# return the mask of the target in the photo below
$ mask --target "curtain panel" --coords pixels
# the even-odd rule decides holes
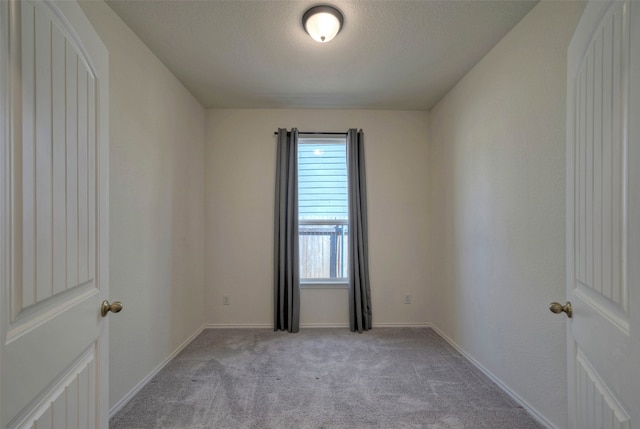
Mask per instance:
[[[298,159],[298,130],[294,127],[289,133],[284,129],[278,129],[277,142],[275,196],[274,261],[274,330],[285,330],[291,332],[299,332],[300,297],[298,217],[298,195],[297,191]]]
[[[372,328],[372,317],[368,259],[368,232],[365,162],[364,151],[364,133],[355,129],[349,129],[347,136],[347,152],[349,199],[349,261],[350,265],[349,274],[349,315],[350,331],[361,333]]]

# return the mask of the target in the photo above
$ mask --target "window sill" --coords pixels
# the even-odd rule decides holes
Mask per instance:
[[[300,282],[300,288],[319,289],[344,289],[348,288],[348,281],[342,281],[320,280],[305,280]]]

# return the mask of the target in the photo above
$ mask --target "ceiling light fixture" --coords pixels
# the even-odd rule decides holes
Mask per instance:
[[[313,6],[305,12],[302,19],[303,26],[308,34],[315,40],[322,43],[330,42],[339,32],[343,24],[343,15],[334,7],[327,5]]]

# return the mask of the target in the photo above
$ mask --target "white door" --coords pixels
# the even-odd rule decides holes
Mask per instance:
[[[596,1],[588,3],[571,42],[568,53],[567,130],[567,300],[572,303],[573,316],[567,322],[568,363],[569,427],[580,429],[603,428],[640,428],[640,3],[633,1]]]
[[[0,384],[0,428],[104,428],[108,427],[107,318],[101,317],[100,306],[108,291],[108,53],[76,2],[57,2],[0,0],[0,179]]]

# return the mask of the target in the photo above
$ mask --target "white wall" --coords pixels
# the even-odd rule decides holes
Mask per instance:
[[[577,2],[541,2],[478,64],[445,97],[431,112],[430,139],[430,198],[432,251],[431,302],[432,320],[441,331],[557,427],[567,425],[565,318],[549,313],[548,303],[565,298],[565,127],[566,49],[584,5]]]
[[[349,128],[364,129],[369,211],[370,265],[373,324],[425,324],[429,321],[427,279],[427,188],[428,182],[427,155],[428,112],[340,110],[207,110],[205,210],[206,263],[205,320],[210,325],[250,325],[273,326],[273,236],[276,129],[296,127],[303,131],[345,131]],[[301,325],[347,325],[349,320],[346,289],[305,290],[301,291]],[[222,306],[222,295],[230,295],[230,306]],[[412,305],[404,304],[404,294],[412,294]]]
[[[203,108],[104,2],[81,2],[82,7],[109,50],[110,74],[110,292],[111,300],[121,300],[124,305],[123,312],[110,316],[110,407],[114,406],[193,334],[199,330],[203,323],[204,243],[202,234],[204,218],[204,143],[205,113]]]

